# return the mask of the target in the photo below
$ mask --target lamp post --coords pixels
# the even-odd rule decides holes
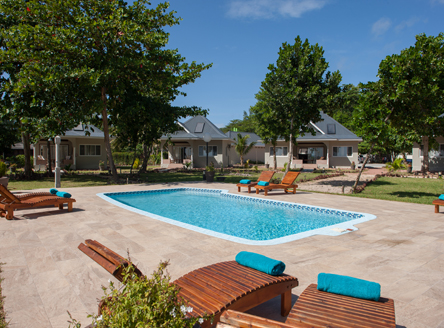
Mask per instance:
[[[60,174],[60,159],[59,161],[60,156],[59,156],[61,140],[60,136],[56,136],[55,139],[55,165],[56,163],[55,172],[55,188],[59,188],[61,187]]]
[[[206,166],[208,166],[209,165],[208,160],[209,147],[208,144],[211,140],[212,139],[210,134],[207,132],[208,133],[204,133],[203,138],[204,142],[206,142]]]

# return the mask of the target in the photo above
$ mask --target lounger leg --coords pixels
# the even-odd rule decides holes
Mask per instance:
[[[251,193],[251,186],[248,186],[248,193]]]
[[[439,213],[439,205],[435,205],[435,213]]]
[[[238,192],[241,192],[241,187],[238,186]]]
[[[292,299],[291,289],[285,292],[286,293],[281,294],[281,315],[285,317],[286,316],[288,315],[291,309],[291,297]]]
[[[74,203],[70,202],[68,204],[68,212],[71,212],[73,209],[73,204]]]
[[[264,189],[264,195],[267,196],[268,194],[268,189]]]
[[[6,215],[6,219],[8,220],[12,220],[13,218],[13,210],[8,210]]]
[[[294,187],[293,190],[293,194],[296,194],[296,189],[298,188]]]
[[[256,188],[256,194],[259,194],[259,190],[260,189]]]
[[[63,208],[63,202],[62,204],[58,204],[59,209],[62,210]]]

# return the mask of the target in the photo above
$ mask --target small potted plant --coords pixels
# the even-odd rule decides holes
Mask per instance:
[[[1,184],[6,188],[8,184],[9,180],[9,178],[5,176],[7,169],[7,168],[6,164],[2,161],[0,159],[0,184]]]
[[[356,166],[354,161],[352,161],[351,166],[351,170],[355,170]]]
[[[215,172],[214,163],[212,162],[208,165],[210,166],[206,166],[205,174],[207,183],[208,182],[213,182],[214,180]]]
[[[100,171],[104,171],[105,169],[105,165],[104,161],[99,161],[99,169]]]

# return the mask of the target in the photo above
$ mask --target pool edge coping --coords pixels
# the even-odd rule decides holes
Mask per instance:
[[[130,211],[160,221],[193,231],[214,237],[242,244],[256,246],[266,246],[277,245],[317,235],[336,236],[359,230],[353,225],[376,219],[378,217],[372,214],[324,207],[271,199],[266,199],[267,202],[276,203],[283,203],[323,209],[358,214],[363,215],[363,217],[354,219],[344,222],[286,236],[264,241],[257,241],[233,236],[188,224],[135,208],[117,201],[107,196],[107,194],[116,194],[121,193],[125,194],[132,193],[141,193],[144,191],[158,191],[199,189],[214,192],[220,192],[220,194],[227,194],[250,199],[259,199],[258,197],[234,194],[225,189],[198,188],[188,187],[176,187],[174,188],[151,189],[136,191],[98,193],[97,196],[112,204]],[[333,229],[343,230],[341,231],[334,231]]]

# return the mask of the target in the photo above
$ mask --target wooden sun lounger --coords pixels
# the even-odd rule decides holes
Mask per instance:
[[[299,285],[297,278],[287,275],[274,276],[240,265],[235,261],[227,261],[218,263],[197,269],[188,273],[173,282],[180,287],[179,296],[183,297],[193,309],[191,316],[201,316],[205,314],[214,315],[213,324],[217,323],[221,315],[225,310],[230,309],[241,311],[245,311],[252,308],[277,296],[281,295],[281,316],[287,316],[291,308],[291,289]],[[115,276],[118,280],[122,281],[120,265],[126,265],[130,262],[96,241],[87,240],[79,245],[79,249]],[[209,322],[205,322],[200,326],[204,328],[213,325]],[[137,269],[137,275],[142,276],[141,272]],[[99,314],[102,308],[99,304]]]
[[[285,324],[271,320],[234,311],[225,311],[221,318],[221,323],[216,326],[219,328],[240,327],[263,328],[278,328],[311,327],[315,328],[338,327],[344,328],[359,327],[365,328],[384,327],[396,328],[395,317],[394,300],[386,298],[381,298],[378,302],[318,291],[316,284],[311,284],[304,291],[297,300],[285,322]]]
[[[14,210],[19,209],[31,208],[49,206],[53,205],[63,210],[63,204],[68,203],[68,211],[71,212],[73,207],[73,203],[77,200],[70,198],[65,198],[54,195],[46,192],[25,194],[25,195],[17,195],[12,194],[9,190],[2,185],[0,185],[0,216],[5,216],[9,220],[13,220]]]
[[[238,192],[241,192],[241,188],[243,187],[247,187],[248,189],[248,193],[252,192],[251,191],[251,187],[252,187],[256,186],[259,181],[261,181],[270,182],[270,181],[275,173],[274,171],[262,171],[257,181],[256,182],[252,182],[249,184],[243,184],[239,183],[236,185],[238,188]]]
[[[289,171],[282,180],[280,184],[270,184],[266,186],[255,185],[254,188],[256,188],[256,195],[257,193],[258,195],[260,190],[264,190],[264,195],[266,196],[268,195],[268,191],[271,191],[275,189],[284,189],[285,193],[286,193],[291,189],[293,190],[293,194],[297,193],[296,192],[296,188],[299,186],[293,184],[300,172],[295,172]]]
[[[439,213],[439,206],[444,206],[444,200],[438,199],[434,200],[432,203],[434,206],[435,204],[435,213]]]

